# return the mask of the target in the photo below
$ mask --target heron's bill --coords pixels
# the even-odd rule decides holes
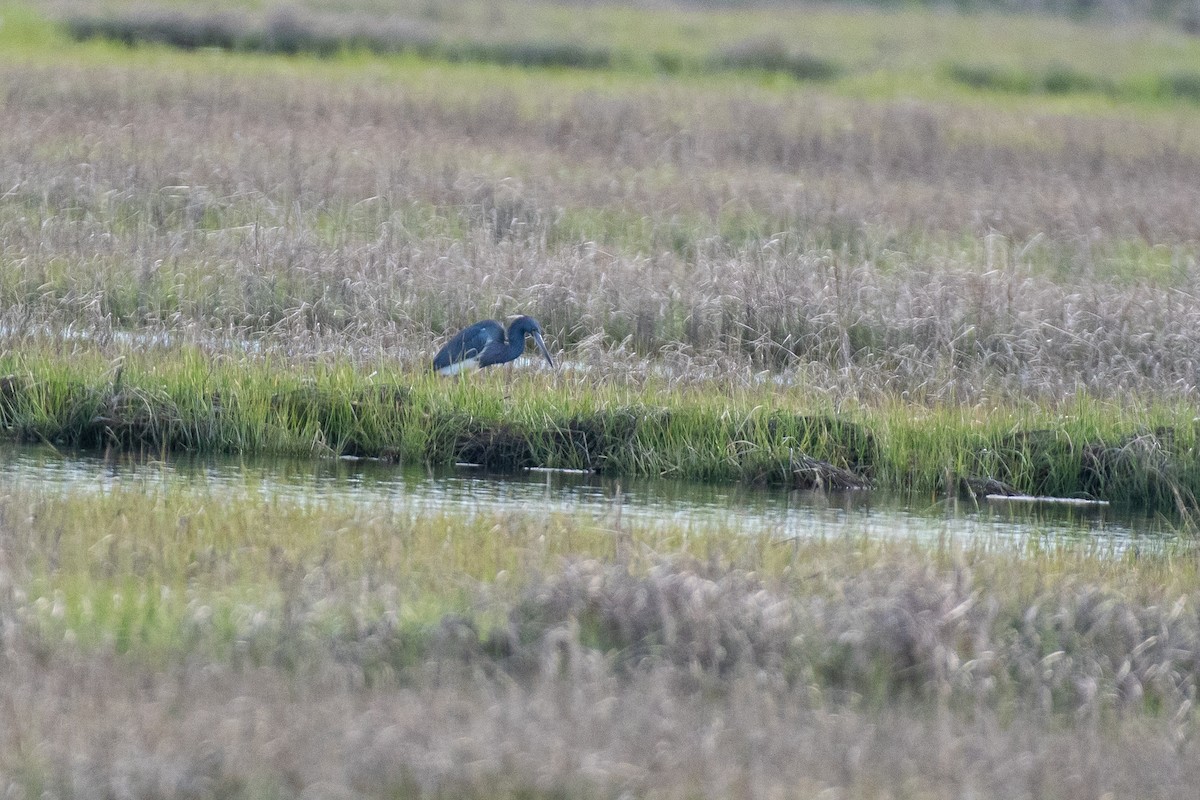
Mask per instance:
[[[555,366],[547,347],[540,333],[536,330],[532,332],[532,336],[538,348],[552,369]]]

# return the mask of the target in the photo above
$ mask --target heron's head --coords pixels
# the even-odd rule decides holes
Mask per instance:
[[[509,325],[509,335],[510,339],[520,338],[522,341],[526,335],[531,335],[537,347],[552,369],[554,363],[543,338],[542,326],[533,318],[526,316],[519,316]]]

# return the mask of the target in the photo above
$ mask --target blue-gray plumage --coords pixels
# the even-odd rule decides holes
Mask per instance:
[[[543,339],[541,326],[537,321],[527,316],[518,316],[509,326],[507,332],[499,322],[492,320],[478,322],[457,333],[433,358],[433,369],[440,374],[452,375],[464,369],[477,368],[513,361],[524,353],[526,335],[531,335],[539,350],[551,367],[555,365]]]

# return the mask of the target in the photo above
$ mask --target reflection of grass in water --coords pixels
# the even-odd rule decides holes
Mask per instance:
[[[16,487],[0,503],[7,696],[20,699],[0,721],[0,729],[23,744],[2,754],[21,786],[86,785],[185,772],[231,796],[259,796],[249,788],[346,784],[369,794],[397,793],[414,778],[461,786],[461,796],[514,796],[535,774],[541,790],[577,792],[616,783],[667,796],[679,785],[711,786],[741,772],[746,747],[758,753],[749,785],[798,785],[822,775],[862,794],[898,775],[932,788],[967,770],[995,797],[1010,778],[1013,748],[1057,760],[1107,749],[1078,769],[1095,782],[1147,789],[1185,780],[1174,770],[1144,770],[1147,764],[1177,764],[1179,737],[1190,730],[1200,628],[1186,609],[1200,594],[1196,562],[1173,551],[1114,556],[1101,541],[1030,545],[1019,551],[993,544],[923,546],[891,540],[779,541],[766,530],[690,531],[537,514],[472,517],[264,499],[250,483],[244,494],[213,503],[202,489],[129,485],[92,496],[58,495]],[[937,756],[947,771],[908,771],[901,765]],[[852,736],[865,758],[845,764],[842,737]],[[1039,780],[1051,789],[1067,779],[1048,767]],[[548,769],[541,760],[549,751],[567,759]],[[718,724],[721,748],[704,746]],[[228,736],[213,736],[214,725],[233,725]]]

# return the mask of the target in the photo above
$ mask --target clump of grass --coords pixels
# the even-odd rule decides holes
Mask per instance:
[[[1085,73],[1065,64],[1057,63],[1040,70],[1024,70],[972,64],[953,63],[946,68],[946,72],[951,80],[974,89],[1020,93],[1043,93],[1055,95],[1093,92],[1111,95],[1117,93],[1118,87],[1105,78]]]
[[[254,25],[249,19],[223,12],[209,15],[192,15],[177,11],[142,10],[123,15],[91,16],[69,16],[65,24],[70,35],[79,40],[106,38],[128,44],[164,44],[185,49],[209,47],[243,51],[326,57],[349,51],[364,51],[379,54],[415,53],[422,56],[447,60],[522,66],[531,68],[564,67],[583,69],[609,68],[613,62],[612,53],[606,48],[565,41],[502,42],[481,40],[452,42],[439,40],[425,24],[405,19],[370,20],[352,15],[335,17],[314,15],[291,7],[280,7],[269,13],[261,25]]]
[[[175,10],[141,9],[122,14],[111,13],[101,16],[74,14],[67,17],[64,24],[69,34],[78,41],[102,37],[131,46],[141,44],[163,44],[184,49],[208,47],[242,51],[329,56],[345,51],[362,50],[378,53],[416,52],[430,55],[438,45],[425,27],[415,21],[391,18],[369,21],[349,15],[332,18],[304,13],[290,6],[275,8],[260,24],[255,24],[249,17],[226,11],[204,14],[191,14]]]
[[[719,70],[752,70],[785,74],[798,80],[809,81],[827,81],[840,77],[844,71],[840,65],[831,60],[793,50],[783,38],[774,36],[744,41],[730,46],[709,59],[710,67]]]
[[[1036,83],[1042,91],[1052,94],[1066,94],[1084,92],[1091,92],[1112,93],[1114,88],[1111,82],[1103,78],[1087,74],[1065,64],[1057,63],[1049,66],[1039,77]]]
[[[954,62],[945,68],[945,73],[951,81],[977,90],[996,91],[1018,94],[1036,94],[1063,95],[1089,93],[1099,93],[1115,99],[1150,97],[1172,100],[1195,101],[1200,98],[1200,76],[1193,72],[1179,71],[1157,76],[1149,81],[1135,79],[1122,82],[1084,72],[1065,64],[1054,64],[1039,70],[1012,68]]]
[[[580,69],[607,69],[614,65],[614,54],[607,48],[591,46],[578,42],[546,41],[502,42],[487,42],[481,41],[452,43],[441,46],[437,52],[438,56],[452,62],[466,61],[536,68],[558,67]]]
[[[945,67],[948,77],[953,81],[977,90],[996,90],[1021,93],[1026,93],[1032,91],[1034,82],[1032,76],[1015,70],[986,65],[954,63]]]
[[[1162,92],[1170,97],[1180,98],[1200,103],[1200,73],[1180,71],[1161,78]]]
[[[342,52],[360,50],[380,54],[412,53],[453,62],[472,62],[540,68],[610,69],[620,61],[609,47],[564,40],[495,41],[484,38],[448,39],[437,37],[429,26],[410,19],[367,20],[350,15],[335,16],[307,14],[292,7],[280,7],[271,12],[260,26],[253,24],[248,18],[224,12],[207,15],[191,15],[173,10],[144,9],[121,15],[71,15],[64,22],[69,35],[78,40],[101,38],[132,44],[163,44],[188,50],[203,47],[293,55],[308,54],[326,57]],[[792,50],[780,37],[765,37],[730,45],[698,65],[709,70],[751,70],[786,74],[798,80],[827,81],[843,75],[843,67],[832,60]],[[678,53],[662,51],[650,58],[657,71],[676,73],[697,62]]]
[[[116,41],[131,46],[144,43],[163,44],[188,50],[209,47],[233,50],[242,46],[248,21],[235,13],[226,11],[202,16],[190,15],[177,10],[157,9],[143,9],[125,16],[93,16],[71,15],[64,22],[70,36],[78,40],[101,38]]]

